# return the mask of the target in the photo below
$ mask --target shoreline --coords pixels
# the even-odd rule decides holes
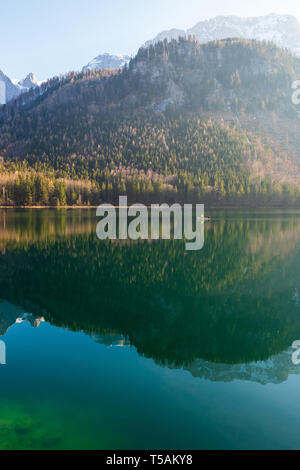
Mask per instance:
[[[295,211],[300,211],[300,207],[267,206],[254,207],[252,206],[209,206],[204,204],[206,210],[214,211],[217,210],[234,210],[238,211],[245,210],[257,211],[266,210]],[[93,209],[97,209],[101,204],[97,205],[85,206],[66,205],[66,206],[18,206],[0,206],[0,210],[4,210],[12,209],[10,210],[23,209],[33,209],[40,210],[45,209],[60,210],[64,210]],[[122,207],[112,203],[112,205],[115,209],[119,209]],[[147,209],[151,209],[151,205],[146,205]],[[122,206],[124,208],[128,209],[132,206]],[[102,207],[107,207],[104,203]],[[162,203],[156,203],[159,204],[164,204]],[[189,202],[185,204],[190,204]],[[193,206],[197,204],[195,203]]]
[[[65,209],[96,209],[99,207],[97,206],[0,206],[0,210],[3,209],[52,209],[56,210]]]

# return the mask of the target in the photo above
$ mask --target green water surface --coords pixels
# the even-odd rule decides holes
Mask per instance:
[[[0,365],[0,449],[300,449],[300,366],[292,363],[292,343],[300,338],[300,212],[213,212],[212,221],[205,223],[205,245],[200,252],[187,252],[183,241],[99,241],[95,236],[96,219],[95,210],[0,210],[0,338],[6,345],[6,365]]]

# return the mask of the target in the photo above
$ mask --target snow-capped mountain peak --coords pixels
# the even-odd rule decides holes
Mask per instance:
[[[236,16],[219,16],[211,19],[198,22],[195,26],[186,31],[180,30],[173,30],[162,32],[151,41],[145,42],[144,48],[163,39],[171,40],[176,39],[180,36],[186,37],[193,36],[202,43],[219,39],[234,38],[232,37],[240,38],[272,41],[280,47],[289,49],[298,56],[300,56],[300,25],[298,19],[290,15],[281,15],[273,13],[265,16],[244,18]]]
[[[115,68],[122,68],[127,64],[128,64],[131,58],[130,56],[121,54],[117,54],[103,53],[105,54],[101,54],[96,57],[85,66],[84,66],[82,70],[84,71],[91,70]]]
[[[24,93],[37,86],[39,86],[39,83],[33,73],[28,74],[25,79],[21,80],[15,78],[11,79],[7,76],[0,70],[0,105],[5,104],[11,100],[18,97],[20,94]]]
[[[32,88],[39,85],[38,84],[36,77],[33,73],[29,73],[26,77],[26,78],[18,82],[21,87],[29,89]]]

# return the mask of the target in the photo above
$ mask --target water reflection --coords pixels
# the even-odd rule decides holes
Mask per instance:
[[[193,375],[215,381],[250,380],[262,383],[278,383],[287,379],[288,375],[298,373],[300,368],[292,365],[290,346],[295,339],[300,339],[300,309],[298,291],[300,287],[300,220],[297,216],[269,218],[220,217],[205,226],[205,246],[201,252],[186,252],[182,241],[128,242],[99,241],[94,234],[96,222],[94,211],[46,211],[2,211],[0,223],[0,336],[17,321],[26,320],[36,326],[43,321],[75,331],[83,331],[97,342],[110,346],[134,346],[140,354],[153,359],[159,364],[171,368],[183,368]]]

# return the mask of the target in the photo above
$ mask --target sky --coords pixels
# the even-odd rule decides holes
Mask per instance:
[[[34,72],[39,80],[46,79],[58,74],[73,70],[79,70],[92,59],[101,53],[107,52],[114,53],[135,54],[140,46],[163,30],[174,28],[187,29],[195,25],[199,21],[221,15],[258,16],[273,13],[292,14],[300,20],[300,0],[217,0],[17,0],[0,0],[0,69],[11,78],[23,78],[30,72]]]

